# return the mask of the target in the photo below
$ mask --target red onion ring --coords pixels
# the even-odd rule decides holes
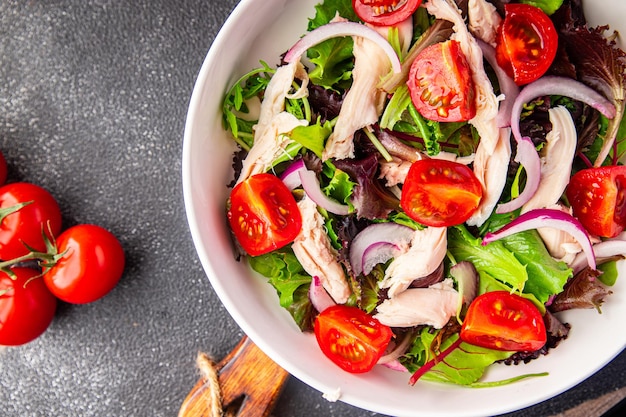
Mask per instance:
[[[526,183],[524,188],[517,198],[513,199],[509,202],[498,205],[496,212],[499,214],[513,211],[521,207],[533,197],[539,185],[541,177],[541,161],[534,145],[529,137],[523,137],[518,140],[515,161],[521,164],[524,168],[526,172]]]
[[[287,187],[291,191],[300,186],[301,182],[299,172],[306,169],[303,159],[298,159],[287,167],[283,173],[280,178]]]
[[[365,268],[369,268],[380,262],[385,262],[390,258],[398,255],[401,247],[408,245],[412,239],[414,234],[414,230],[407,226],[400,225],[395,223],[376,223],[367,227],[357,234],[350,245],[350,262],[352,266],[354,274],[357,276],[365,272]]]
[[[376,43],[385,53],[389,58],[394,73],[401,73],[401,63],[396,53],[393,48],[385,38],[373,29],[359,23],[343,21],[341,22],[331,22],[315,29],[309,32],[291,47],[284,57],[285,63],[290,63],[298,59],[310,48],[326,40],[336,37],[350,36],[363,37]]]
[[[626,241],[617,239],[603,241],[593,245],[594,253],[596,258],[610,258],[616,256],[626,257]],[[570,265],[575,274],[576,274],[584,269],[586,265],[584,253],[578,253]]]
[[[571,235],[581,246],[586,257],[587,263],[592,269],[596,270],[596,260],[594,250],[588,234],[580,222],[575,218],[569,214],[559,210],[542,208],[529,211],[523,214],[495,232],[486,234],[482,241],[483,246],[497,240],[523,231],[535,229],[543,227],[550,227],[561,230]]]
[[[302,186],[308,197],[312,200],[319,206],[331,213],[339,215],[348,215],[350,210],[348,205],[338,203],[338,202],[330,198],[321,190],[319,181],[318,181],[317,176],[314,172],[307,169],[303,169],[298,171],[298,172]]]
[[[317,276],[313,276],[311,282],[309,289],[309,298],[314,308],[320,313],[327,308],[337,304],[335,302],[332,298],[322,286],[320,278]]]

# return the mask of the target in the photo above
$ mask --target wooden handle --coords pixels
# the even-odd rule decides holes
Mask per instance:
[[[215,410],[227,411],[227,415],[239,415],[247,417],[268,417],[275,406],[289,374],[274,362],[257,347],[250,339],[244,336],[235,348],[215,366],[217,373],[218,387],[208,384],[205,378],[201,378],[190,392],[183,403],[179,412],[179,417],[214,417],[220,413]],[[215,389],[221,391],[221,395],[216,395]],[[222,404],[214,404],[217,400]]]

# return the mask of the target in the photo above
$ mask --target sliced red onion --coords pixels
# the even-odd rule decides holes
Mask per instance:
[[[612,240],[603,241],[594,245],[593,246],[595,256],[597,259],[614,257],[619,256],[626,257],[626,241],[622,240],[614,239]],[[583,252],[576,255],[576,256],[570,265],[575,275],[581,271],[586,267],[585,253]]]
[[[399,360],[396,359],[391,361],[382,363],[380,365],[388,368],[395,371],[402,372],[408,372],[407,368],[400,363]]]
[[[406,248],[411,241],[415,231],[409,227],[390,222],[388,223],[378,223],[368,226],[356,235],[350,246],[350,261],[354,272],[356,276],[365,273],[366,266],[369,270],[367,273],[371,272],[371,268],[378,263],[385,262],[389,259],[398,255],[402,252],[402,248]],[[374,263],[374,259],[379,262]]]
[[[614,118],[616,114],[615,106],[607,99],[599,93],[593,89],[580,82],[570,78],[557,76],[544,76],[523,88],[513,104],[511,116],[511,126],[514,137],[519,141],[521,135],[519,125],[519,120],[522,110],[524,104],[529,102],[540,96],[549,95],[562,95],[587,104],[599,111],[605,116],[610,119]]]
[[[317,276],[313,276],[311,282],[309,289],[309,298],[314,308],[320,313],[327,308],[337,304],[335,302],[332,298],[322,286],[320,278]]]
[[[529,137],[523,137],[518,141],[517,146],[515,161],[519,163],[524,167],[526,174],[526,183],[523,190],[518,197],[506,203],[498,205],[496,212],[500,214],[513,211],[521,207],[533,197],[539,185],[541,177],[541,161],[534,145]]]
[[[569,233],[581,246],[586,257],[587,263],[592,269],[596,270],[596,261],[593,247],[589,238],[588,234],[580,222],[575,218],[569,214],[559,210],[542,208],[529,211],[523,214],[495,232],[486,234],[481,245],[486,245],[501,238],[506,237],[519,232],[545,227],[551,227]]]
[[[349,205],[341,204],[330,198],[321,190],[319,181],[315,172],[305,169],[303,170],[299,170],[298,172],[302,186],[308,197],[312,200],[319,206],[331,213],[339,215],[349,215]]]
[[[400,370],[407,371],[405,367],[400,364],[397,359],[404,354],[411,343],[413,338],[413,332],[407,332],[401,340],[387,353],[381,356],[377,362],[379,364],[389,364],[394,370],[398,365],[401,367],[395,370]]]
[[[467,261],[463,261],[456,264],[450,268],[450,274],[456,281],[459,294],[459,304],[456,312],[459,313],[463,305],[468,306],[478,294],[479,276],[477,271],[472,262]]]
[[[309,32],[293,45],[284,58],[285,62],[290,63],[298,59],[310,48],[326,40],[337,37],[351,36],[362,37],[375,42],[386,54],[389,57],[394,74],[401,72],[401,63],[396,53],[393,48],[387,40],[373,29],[359,23],[343,21],[341,22],[331,22],[315,29]]]
[[[520,91],[519,87],[514,81],[498,64],[496,59],[495,48],[483,41],[476,39],[484,57],[493,69],[499,84],[501,92],[504,96],[504,100],[500,102],[499,109],[496,120],[498,127],[508,127],[511,123],[511,115],[514,103]]]
[[[290,190],[293,190],[301,185],[301,182],[299,172],[306,169],[303,159],[298,159],[288,166],[287,168],[283,173],[280,178]]]

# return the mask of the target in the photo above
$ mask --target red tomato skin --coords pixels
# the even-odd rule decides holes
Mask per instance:
[[[39,275],[39,271],[31,268],[16,267],[12,269],[16,277],[15,281],[5,272],[0,271],[0,345],[7,346],[23,345],[37,338],[48,328],[54,317],[57,305],[57,300],[47,288]]]
[[[112,233],[100,226],[88,224],[80,224],[72,227],[61,233],[57,240],[58,251],[65,254],[58,262],[44,273],[44,282],[53,294],[63,301],[74,304],[86,304],[97,300],[105,296],[117,285],[123,273],[125,264],[125,255],[122,245]]]
[[[385,351],[392,336],[391,329],[357,307],[341,305],[336,305],[327,308],[316,317],[314,331],[318,344],[323,353],[334,363],[342,369],[351,373],[364,373],[371,370]]]
[[[261,255],[283,247],[292,242],[300,232],[302,225],[301,213],[291,192],[279,178],[271,174],[264,173],[254,175],[234,187],[230,196],[230,206],[227,212],[227,217],[232,230],[242,248],[251,256]]]
[[[583,225],[590,234],[602,237],[613,238],[620,234],[626,227],[626,166],[605,166],[581,170],[573,175],[566,190],[566,195],[572,208],[573,214]]]
[[[0,186],[5,184],[8,174],[8,169],[7,165],[6,160],[3,153],[0,150]]]
[[[468,62],[457,41],[451,40],[429,46],[419,53],[411,66],[407,82],[413,104],[421,115],[428,119],[443,122],[457,122],[470,120],[476,115],[475,88]]]
[[[441,227],[446,227],[464,223],[477,209],[482,198],[482,186],[470,168],[457,162],[433,159],[423,159],[413,163],[403,185],[400,205],[406,214],[414,220],[426,226]]]
[[[503,291],[493,291],[480,295],[470,304],[460,332],[460,337],[464,342],[479,346],[496,350],[509,351],[535,351],[543,347],[547,340],[547,334],[542,315],[532,302],[518,295]]]
[[[352,5],[355,12],[360,19],[367,23],[377,26],[392,26],[402,22],[409,18],[417,9],[423,0],[402,0],[398,1],[390,0],[352,0]],[[390,10],[386,8],[392,8],[394,3],[400,4],[400,8],[396,6],[395,10],[387,11],[383,13],[377,13],[375,8],[384,8],[381,10]]]
[[[528,4],[505,4],[505,17],[498,30],[496,44],[496,58],[499,66],[503,68],[508,75],[512,77],[517,85],[521,86],[535,81],[547,72],[556,55],[558,47],[558,34],[551,19],[539,8]]]
[[[45,189],[37,185],[24,182],[5,184],[0,189],[0,208],[6,209],[20,203],[32,201],[32,203],[27,205],[5,217],[0,224],[0,260],[10,260],[28,254],[29,250],[24,244],[28,245],[37,251],[46,252],[46,246],[42,234],[44,230],[49,239],[55,236],[60,232],[62,224],[62,217],[59,205],[53,196]]]

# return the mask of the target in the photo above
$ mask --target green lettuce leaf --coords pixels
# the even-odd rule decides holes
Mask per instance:
[[[543,10],[547,15],[551,15],[557,11],[561,6],[563,4],[563,0],[520,0],[520,3],[528,4],[539,8]]]

